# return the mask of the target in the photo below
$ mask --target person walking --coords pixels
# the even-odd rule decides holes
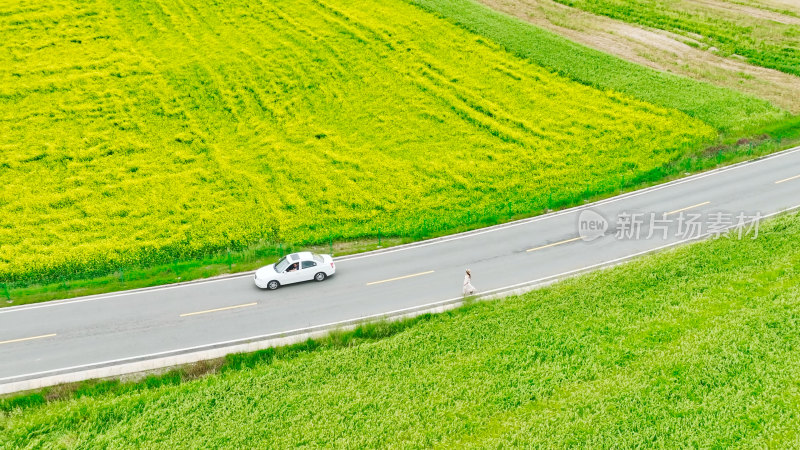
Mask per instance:
[[[474,294],[476,290],[475,289],[473,285],[471,283],[471,273],[469,269],[467,269],[463,284],[463,295],[465,296]]]

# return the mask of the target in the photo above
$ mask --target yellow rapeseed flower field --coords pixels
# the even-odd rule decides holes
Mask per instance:
[[[547,206],[549,200],[599,191],[668,163],[716,136],[712,128],[679,112],[579,84],[508,54],[499,46],[401,0],[300,0],[203,2],[191,0],[36,0],[3,6],[0,18],[0,184],[0,280],[33,279],[100,271],[126,264],[144,264],[266,241],[306,243],[373,235],[412,235],[422,228],[448,229],[487,214],[523,213]]]

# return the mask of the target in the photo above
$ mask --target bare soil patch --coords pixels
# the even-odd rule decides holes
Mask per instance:
[[[725,11],[729,13],[739,14],[772,21],[789,25],[800,25],[800,17],[796,17],[783,14],[767,9],[719,0],[694,0],[692,2],[705,6]]]
[[[797,0],[746,0],[736,3],[746,3],[756,7],[768,9],[775,11],[784,11],[793,13],[800,16],[800,2]]]
[[[644,28],[606,17],[593,14],[547,0],[479,0],[488,6],[559,34],[582,44],[655,69],[670,72],[734,89],[765,99],[777,106],[796,114],[800,113],[800,78],[783,72],[753,65],[734,57],[723,57],[714,53],[712,49],[696,48],[698,42],[690,38],[659,30]],[[698,0],[703,4],[728,5],[730,10],[746,15],[752,9],[757,9],[765,16],[777,15],[787,21],[800,19],[757,8],[711,0]]]

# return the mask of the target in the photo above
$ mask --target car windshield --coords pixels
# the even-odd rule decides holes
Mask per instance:
[[[312,254],[313,259],[319,263],[323,263],[324,261],[323,257],[321,255],[317,254],[313,253],[315,254]]]
[[[284,271],[288,266],[290,264],[287,258],[285,257],[281,259],[276,263],[275,264],[275,271],[279,273]]]

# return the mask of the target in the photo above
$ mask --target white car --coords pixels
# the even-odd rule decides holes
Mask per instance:
[[[325,254],[321,255],[309,252],[300,252],[287,255],[274,264],[258,269],[255,274],[255,284],[260,288],[273,290],[283,285],[313,280],[322,281],[335,273],[335,266],[332,256]]]

